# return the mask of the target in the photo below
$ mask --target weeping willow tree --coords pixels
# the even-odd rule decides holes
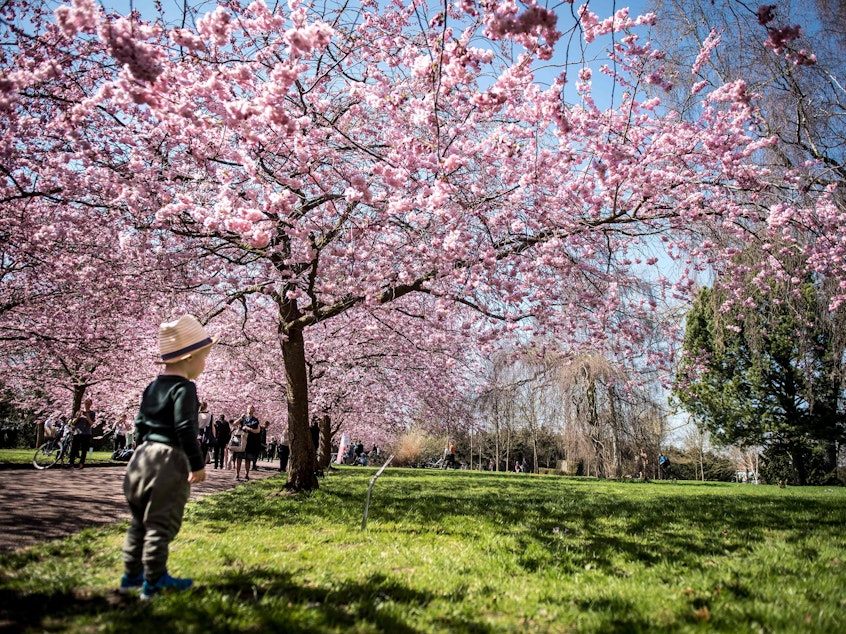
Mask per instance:
[[[486,389],[477,401],[477,408],[490,422],[496,465],[511,464],[511,446],[515,431],[522,430],[527,437],[534,470],[538,471],[541,453],[548,453],[543,445],[553,435],[561,447],[569,470],[580,464],[582,474],[617,478],[634,471],[640,453],[657,456],[665,424],[666,411],[659,403],[661,397],[647,388],[633,385],[627,370],[600,354],[587,354],[573,358],[560,352],[550,351],[523,350],[498,356],[490,362]]]

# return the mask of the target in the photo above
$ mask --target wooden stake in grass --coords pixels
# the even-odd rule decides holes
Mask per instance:
[[[361,529],[365,531],[371,496],[371,492],[375,482],[392,460],[395,455],[391,454],[384,464],[376,473],[371,480],[368,487],[365,507],[363,517]]]

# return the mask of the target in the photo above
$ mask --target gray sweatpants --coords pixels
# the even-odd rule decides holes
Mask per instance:
[[[188,482],[189,466],[184,451],[161,443],[145,442],[137,448],[128,465],[124,480],[124,492],[131,510],[132,517],[123,548],[123,558],[126,575],[134,576],[143,571],[146,580],[154,582],[166,571],[170,543],[180,529],[185,505],[189,497],[190,487]]]

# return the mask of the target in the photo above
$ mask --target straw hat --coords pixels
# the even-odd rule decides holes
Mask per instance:
[[[159,330],[159,344],[160,358],[157,362],[167,364],[185,360],[198,351],[211,346],[217,342],[218,337],[210,337],[200,323],[194,316],[185,314],[175,321],[162,323]]]

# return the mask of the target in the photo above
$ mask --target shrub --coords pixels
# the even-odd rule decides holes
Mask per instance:
[[[565,472],[559,469],[540,467],[538,469],[538,473],[544,475],[558,475],[562,476],[567,475]]]
[[[438,448],[438,441],[419,429],[412,429],[402,435],[389,446],[389,451],[394,454],[393,466],[400,467],[411,467],[420,466],[434,456],[439,456],[442,450]]]

